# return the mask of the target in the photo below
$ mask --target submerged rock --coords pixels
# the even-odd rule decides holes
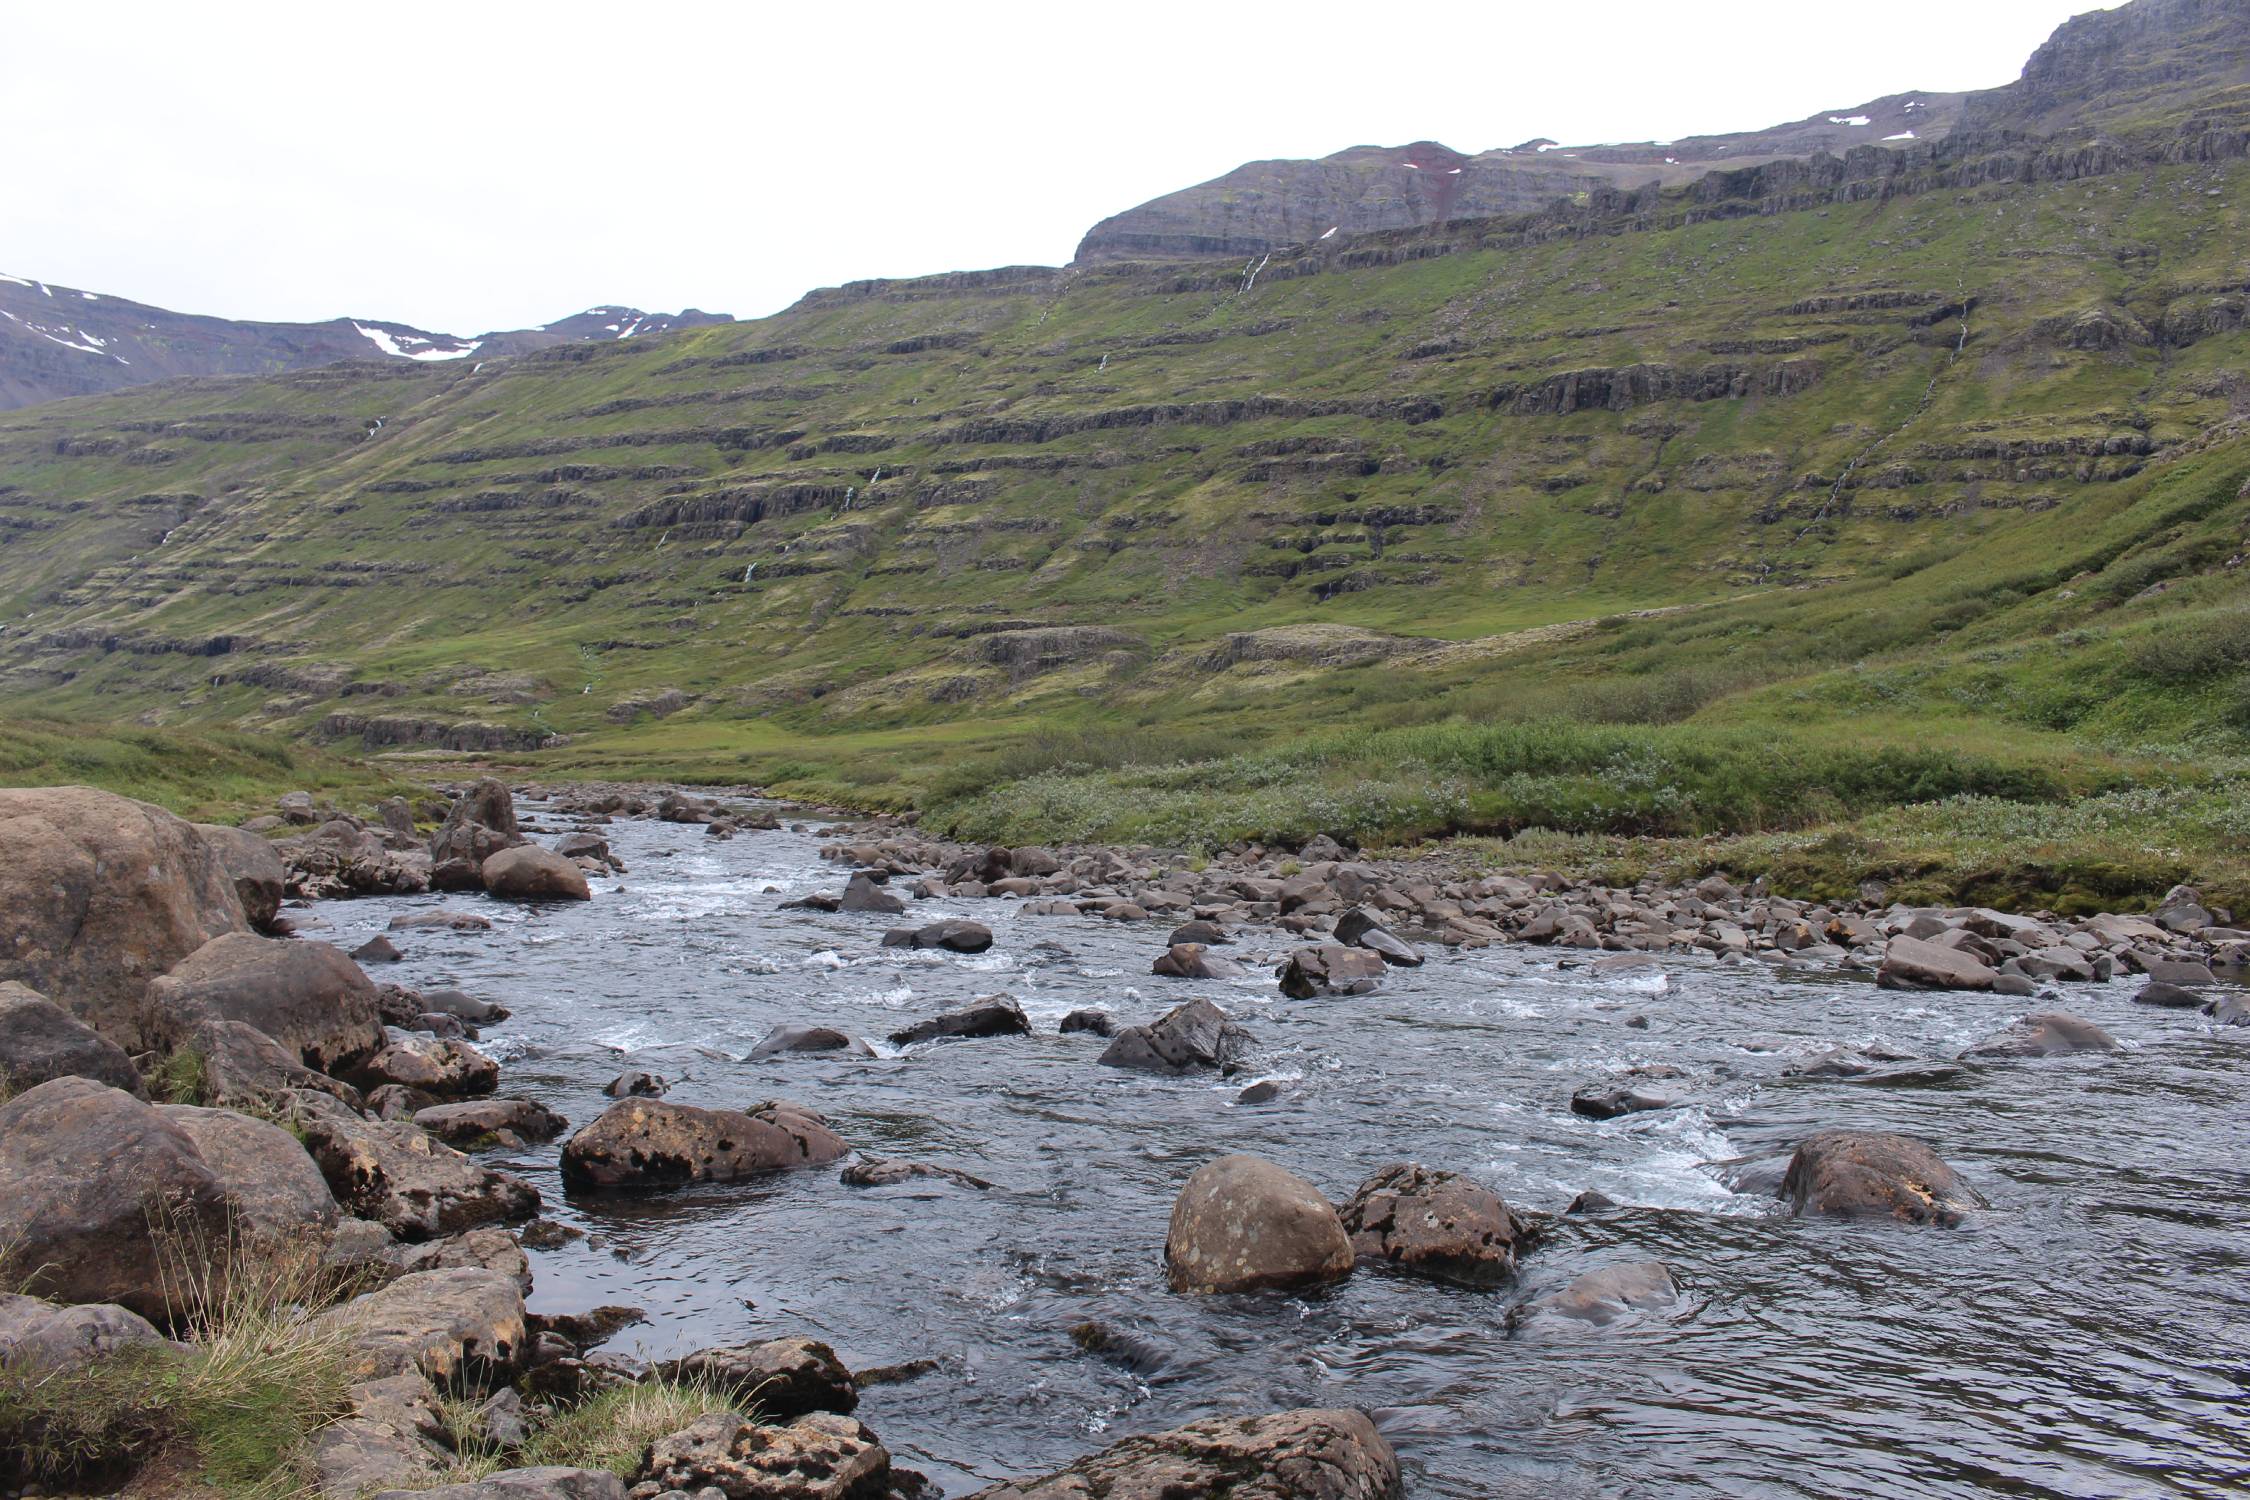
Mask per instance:
[[[771,1029],[749,1052],[748,1060],[761,1060],[782,1055],[838,1053],[858,1057],[874,1057],[874,1051],[866,1042],[830,1027],[799,1025],[780,1025]]]
[[[1661,1311],[1677,1302],[1677,1285],[1668,1268],[1656,1260],[1605,1266],[1581,1275],[1562,1288],[1511,1311],[1509,1321],[1511,1328],[1530,1317],[1544,1315],[1570,1318],[1601,1327],[1637,1312]]]
[[[1317,1286],[1345,1279],[1353,1268],[1354,1249],[1336,1210],[1311,1184],[1275,1164],[1248,1154],[1235,1154],[1207,1163],[1192,1175],[1174,1203],[1165,1251],[1169,1283],[1174,1291],[1203,1293]]]
[[[981,1190],[991,1189],[991,1183],[960,1170],[933,1164],[893,1159],[867,1159],[853,1164],[843,1170],[839,1178],[845,1185],[861,1187],[892,1186],[918,1180],[946,1181]]]
[[[706,1181],[723,1182],[768,1171],[823,1164],[843,1156],[849,1149],[819,1115],[794,1104],[773,1101],[745,1111],[703,1108],[661,1101],[626,1099],[574,1134],[562,1148],[561,1169],[566,1184],[597,1187],[654,1187]]]
[[[1907,1223],[1953,1226],[1967,1210],[1984,1207],[1984,1200],[1924,1143],[1898,1134],[1825,1130],[1805,1139],[1794,1152],[1780,1186],[1780,1196],[1789,1199],[1796,1215],[1817,1214],[1848,1218],[1888,1217]]]
[[[1340,1210],[1340,1220],[1357,1255],[1436,1278],[1473,1285],[1492,1285],[1506,1280],[1514,1273],[1517,1253],[1528,1241],[1528,1226],[1493,1192],[1464,1175],[1398,1162],[1371,1175]]]
[[[1261,1415],[1209,1418],[1168,1432],[1131,1437],[1051,1475],[1008,1481],[977,1492],[969,1500],[1302,1500],[1400,1500],[1404,1493],[1396,1455],[1365,1413],[1355,1410],[1302,1409]]]
[[[1114,1019],[1107,1011],[1093,1008],[1079,1008],[1071,1011],[1062,1018],[1058,1028],[1060,1034],[1089,1033],[1104,1037],[1113,1036],[1115,1029]]]
[[[1963,1058],[2002,1059],[2062,1056],[2090,1052],[2113,1052],[2121,1050],[2116,1040],[2100,1027],[2079,1018],[2058,1013],[2030,1014],[2005,1030],[1967,1050]]]

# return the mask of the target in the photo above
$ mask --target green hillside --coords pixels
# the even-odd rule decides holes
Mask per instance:
[[[1970,133],[1874,162],[1789,164],[1427,232],[1345,238],[1265,261],[1017,269],[824,290],[773,319],[462,367],[343,366],[264,380],[179,382],[0,416],[0,700],[12,716],[265,732],[353,749],[498,754],[546,773],[754,779],[867,805],[916,806],[965,835],[1164,838],[1542,831],[1519,848],[1582,860],[1758,860],[1813,884],[1867,874],[2114,895],[2186,875],[2233,881],[2250,710],[2250,436],[2248,132],[2201,119],[2085,145]]]

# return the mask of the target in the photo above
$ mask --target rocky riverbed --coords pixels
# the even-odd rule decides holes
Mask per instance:
[[[2250,1035],[2230,987],[2244,940],[2188,892],[2157,913],[2082,922],[1777,903],[1753,888],[1598,893],[1543,879],[1357,863],[1345,850],[1244,851],[1197,869],[1139,852],[936,849],[906,831],[720,811],[674,799],[667,819],[616,815],[655,797],[569,789],[521,804],[522,836],[571,850],[589,899],[417,890],[284,909],[302,939],[366,952],[383,1027],[307,1025],[353,1004],[269,1005],[252,1028],[290,1053],[267,1069],[333,1060],[373,1119],[295,1078],[298,1126],[350,1223],[385,1225],[383,1255],[411,1274],[533,1282],[511,1378],[539,1393],[618,1379],[708,1350],[812,1338],[857,1375],[849,1419],[946,1495],[1085,1463],[1137,1474],[1300,1446],[1344,1489],[1274,1487],[1272,1495],[1387,1494],[1393,1450],[1405,1493],[2226,1494],[2250,1469],[2246,1382]],[[261,1054],[192,1000],[213,977],[172,956],[155,1014],[250,1074]],[[420,1140],[453,1139],[468,1153],[449,1180],[385,1186],[367,1173]],[[1282,1427],[1110,1450],[1123,1437],[1264,1412]],[[651,1453],[650,1486],[734,1446],[732,1428]],[[460,887],[506,849],[450,820]]]

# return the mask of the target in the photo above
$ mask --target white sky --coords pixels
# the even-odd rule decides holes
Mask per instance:
[[[536,324],[602,304],[763,315],[813,287],[856,278],[1065,260],[1096,219],[1250,161],[1433,138],[1470,153],[1545,135],[1575,144],[1755,129],[1908,89],[1947,91],[2000,85],[2082,0],[1893,0],[1823,7],[1796,0],[1430,0],[1420,5],[1200,2],[750,5],[400,2],[363,5],[0,0],[0,269],[197,313],[284,320],[374,316],[462,334]]]

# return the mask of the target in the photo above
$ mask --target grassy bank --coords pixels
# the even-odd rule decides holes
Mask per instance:
[[[282,793],[300,789],[353,802],[368,802],[413,788],[405,778],[370,765],[276,737],[207,727],[147,728],[46,719],[0,718],[0,786],[89,785],[161,805],[192,820],[226,820],[269,807]]]

